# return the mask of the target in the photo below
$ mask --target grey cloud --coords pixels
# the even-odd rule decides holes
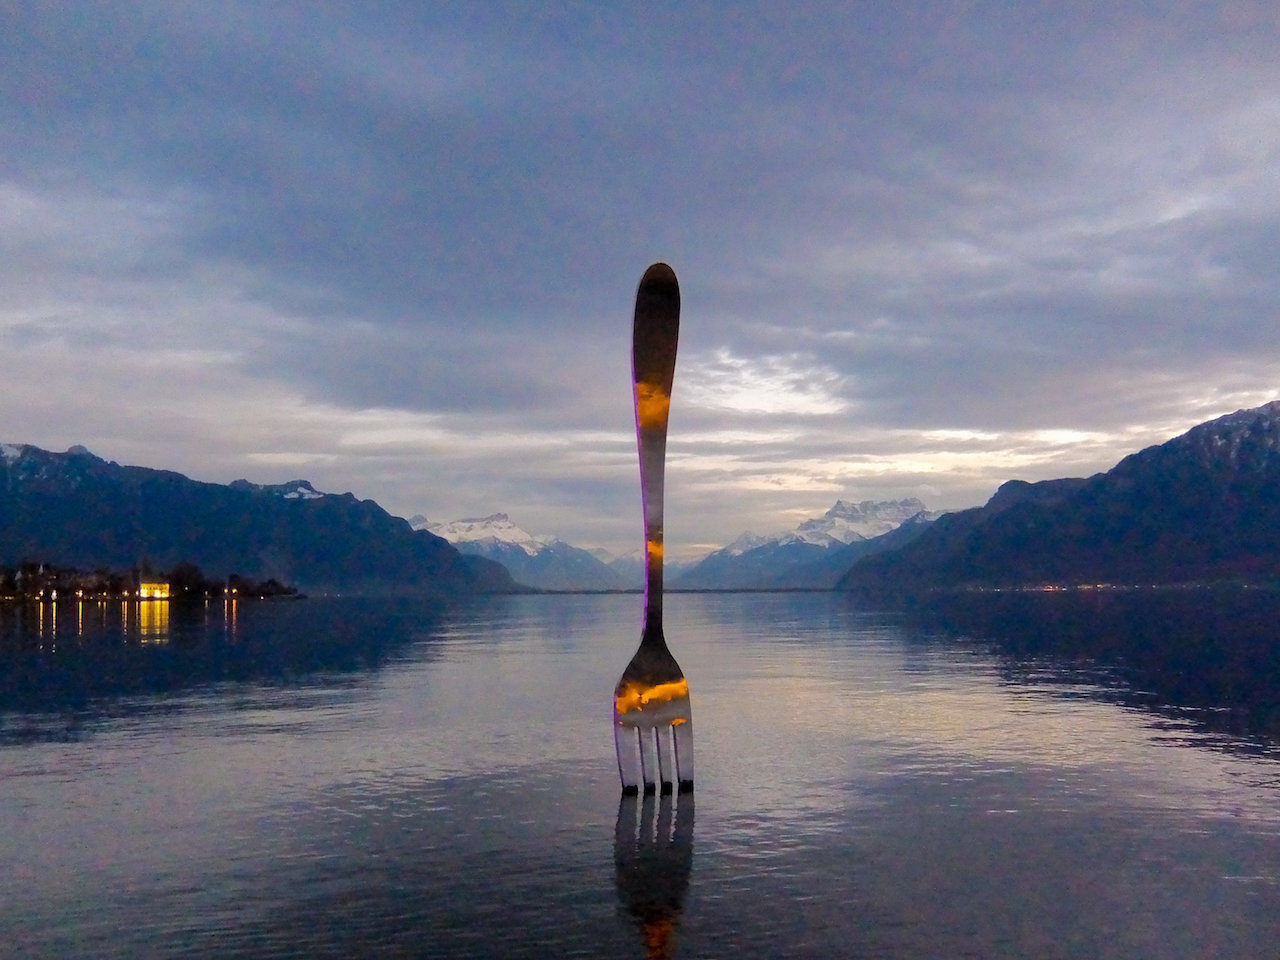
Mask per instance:
[[[614,393],[618,402],[629,402],[629,375],[624,344],[618,336],[560,341],[541,338],[534,332],[471,325],[464,321],[452,324],[388,326],[349,323],[325,329],[307,326],[265,344],[253,357],[250,368],[260,376],[293,382],[308,392],[358,407],[390,407],[407,410],[494,414],[515,425],[598,427],[601,394]],[[598,374],[605,369],[613,375],[606,384]]]

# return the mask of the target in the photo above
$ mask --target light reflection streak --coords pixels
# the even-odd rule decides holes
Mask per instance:
[[[671,396],[661,385],[647,382],[635,382],[635,393],[636,413],[638,425],[645,429],[660,428],[665,426],[668,419]]]
[[[634,682],[624,684],[615,697],[616,712],[620,715],[644,709],[648,705],[666,703],[680,699],[687,699],[689,695],[688,685],[684,677],[676,681],[652,685]]]
[[[142,643],[165,643],[169,642],[170,626],[170,600],[146,600],[138,602],[139,624],[138,636]]]
[[[57,650],[59,644],[71,641],[81,644],[95,633],[112,629],[125,642],[137,641],[145,644],[168,643],[171,637],[170,601],[125,599],[109,601],[101,599],[63,602],[39,600],[22,609],[13,621],[19,638],[27,630],[42,649]]]
[[[650,539],[646,541],[646,551],[652,562],[661,566],[663,559],[664,547],[661,540]]]

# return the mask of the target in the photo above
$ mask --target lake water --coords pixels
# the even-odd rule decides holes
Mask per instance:
[[[691,683],[699,780],[694,795],[620,804],[610,725],[611,689],[638,640],[641,599],[634,595],[501,597],[457,605],[324,599],[166,610],[68,605],[0,611],[0,953],[24,957],[1125,957],[1274,957],[1280,940],[1280,764],[1274,725],[1279,685],[1268,625],[1225,649],[1214,622],[1277,623],[1241,600],[1197,633],[1189,605],[1140,598],[1145,628],[1094,599],[1069,606],[877,612],[830,594],[673,594],[666,599],[667,636]],[[1152,658],[1146,630],[1168,640],[1184,659]]]

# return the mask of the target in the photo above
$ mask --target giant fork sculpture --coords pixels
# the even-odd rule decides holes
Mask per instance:
[[[678,338],[680,295],[675,273],[666,263],[655,263],[646,270],[637,289],[633,335],[633,381],[646,547],[646,582],[644,620],[639,647],[617,684],[614,697],[614,730],[623,794],[638,793],[642,782],[645,792],[670,792],[676,783],[681,791],[693,789],[692,721],[687,679],[666,645],[662,627],[664,463],[668,417]]]

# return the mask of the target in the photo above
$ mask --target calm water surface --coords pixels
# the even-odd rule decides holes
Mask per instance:
[[[1026,647],[1040,629],[1027,616],[997,644],[998,622],[880,614],[827,594],[669,595],[666,634],[692,685],[698,769],[696,800],[620,804],[609,720],[611,688],[639,638],[638,596],[505,597],[456,607],[325,599],[140,613],[96,607],[0,611],[0,948],[20,957],[1145,957],[1274,957],[1280,937],[1280,765],[1265,703],[1252,726],[1213,721],[1238,712],[1228,681],[1219,704],[1203,702],[1093,648],[1057,658]]]

